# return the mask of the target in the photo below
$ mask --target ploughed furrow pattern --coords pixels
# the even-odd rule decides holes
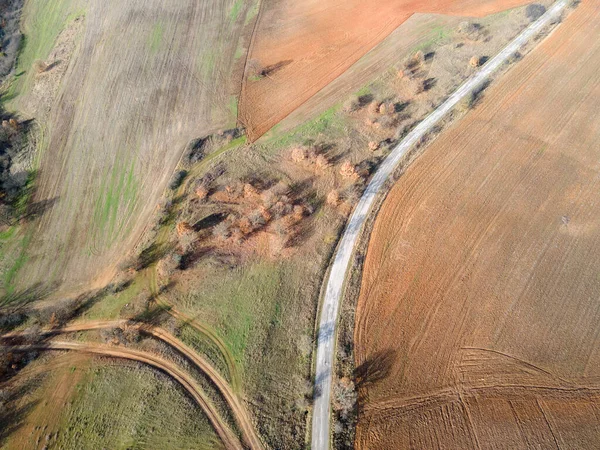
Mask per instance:
[[[246,28],[243,23],[250,4],[243,3],[238,21],[232,21],[228,14],[235,1],[208,2],[197,0],[166,1],[162,0],[91,0],[85,3],[85,25],[48,120],[47,147],[42,154],[35,198],[39,204],[48,206],[40,219],[28,250],[28,262],[21,281],[23,288],[36,283],[59,284],[63,291],[88,290],[91,281],[96,281],[92,287],[101,287],[110,280],[118,264],[139,240],[186,146],[193,140],[232,125],[236,120],[228,106],[239,89],[241,70],[235,71],[235,55]]]
[[[600,116],[596,113],[600,91],[600,41],[589,37],[600,35],[600,3],[584,0],[558,30],[487,91],[478,106],[454,127],[440,136],[400,179],[387,198],[376,221],[366,257],[355,327],[356,363],[359,371],[360,415],[357,430],[357,448],[596,448],[600,438],[600,281]]]
[[[240,121],[245,125],[249,138],[255,140],[339,76],[416,13],[430,13],[460,16],[483,16],[526,4],[528,0],[440,0],[435,2],[422,0],[332,0],[310,1],[281,0],[261,2],[261,9],[250,52],[240,100]]]

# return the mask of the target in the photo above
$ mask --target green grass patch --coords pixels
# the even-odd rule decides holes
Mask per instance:
[[[137,296],[141,294],[145,286],[144,280],[140,280],[138,276],[126,289],[117,293],[107,295],[82,314],[80,318],[82,320],[114,320],[122,318],[121,312],[126,305],[132,303]]]
[[[237,60],[244,56],[245,54],[245,49],[241,43],[240,41],[240,43],[236,49],[235,56],[234,54],[234,59]]]
[[[79,0],[28,0],[25,4],[22,17],[22,27],[24,38],[18,57],[15,72],[16,76],[12,81],[4,99],[8,101],[16,98],[30,89],[34,75],[32,67],[35,60],[45,60],[53,48],[58,36],[68,23],[76,17],[84,14],[83,3]]]
[[[217,56],[216,52],[214,48],[208,48],[203,54],[199,62],[200,66],[200,71],[204,77],[210,77],[214,72],[216,66]]]
[[[154,25],[154,26],[150,35],[148,39],[148,45],[151,53],[156,53],[160,48],[162,44],[163,40],[164,31],[164,27],[162,23],[158,23]]]
[[[258,14],[260,6],[260,0],[255,0],[253,4],[249,10],[246,16],[245,23],[245,25],[248,25]]]
[[[118,161],[114,164],[109,173],[102,180],[98,198],[96,202],[94,214],[95,231],[97,236],[107,240],[111,244],[124,229],[127,219],[134,212],[137,202],[137,196],[139,189],[138,182],[134,172],[134,162],[133,160],[128,164],[124,164]]]
[[[7,241],[13,237],[17,229],[16,225],[12,225],[6,230],[2,232],[0,232],[0,241]]]
[[[229,13],[229,17],[231,21],[231,22],[235,22],[238,18],[242,8],[243,4],[243,0],[235,0],[234,4],[233,4]]]
[[[339,132],[343,129],[344,118],[338,113],[339,109],[339,105],[335,105],[327,110],[317,117],[300,125],[287,133],[279,134],[277,125],[268,133],[267,137],[263,142],[263,146],[278,149],[289,146],[295,143],[299,143],[308,138],[314,138],[323,133],[327,133],[331,138],[335,137],[335,133]]]
[[[238,97],[233,95],[229,98],[228,108],[231,118],[232,122],[237,122],[238,110]]]
[[[28,260],[28,255],[27,250],[32,239],[33,235],[33,230],[29,229],[21,238],[16,247],[16,257],[3,274],[3,286],[5,295],[11,296],[16,291],[16,279],[19,272],[21,270]],[[2,255],[3,259],[7,255]]]
[[[355,96],[360,97],[371,93],[371,83],[368,84],[364,86],[355,93]]]
[[[76,393],[61,411],[48,411],[48,414],[60,414],[58,434],[53,440],[51,447],[65,449],[98,449],[102,448],[121,449],[205,449],[220,448],[220,441],[202,411],[189,399],[181,388],[164,375],[142,366],[123,367],[113,366],[86,370],[86,374],[76,387]]]
[[[410,53],[415,53],[419,51],[425,52],[430,50],[435,47],[439,46],[442,42],[448,39],[452,36],[453,31],[451,27],[442,25],[440,25],[431,29],[430,34],[428,39],[414,47]]]
[[[231,269],[227,268],[219,271],[198,285],[203,290],[186,293],[178,300],[187,311],[203,311],[201,316],[205,318],[216,318],[212,325],[221,335],[231,350],[234,357],[240,364],[245,362],[246,350],[250,337],[255,340],[268,329],[269,323],[274,319],[284,272],[283,266],[268,262],[250,262]]]

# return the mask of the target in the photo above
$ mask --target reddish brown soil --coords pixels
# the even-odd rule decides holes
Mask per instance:
[[[384,204],[376,222],[366,258],[355,328],[356,360],[360,381],[360,415],[357,430],[357,448],[569,448],[596,449],[600,438],[600,288],[598,273],[600,262],[600,124],[597,108],[600,95],[600,41],[589,36],[600,36],[600,3],[585,0],[558,30],[486,93],[482,103],[453,129],[439,137],[397,183]]]
[[[444,0],[433,2],[418,0],[350,0],[344,1],[334,0],[308,1],[280,0],[265,2],[262,6],[254,35],[240,101],[240,119],[247,127],[248,136],[253,140],[259,137],[337,77],[415,13],[435,13],[472,16],[482,16],[528,3],[528,0]],[[266,76],[258,77],[253,73],[258,66]]]

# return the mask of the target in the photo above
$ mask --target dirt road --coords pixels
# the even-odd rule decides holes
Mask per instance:
[[[467,95],[480,86],[494,72],[544,27],[560,15],[567,5],[567,0],[559,0],[543,16],[531,25],[497,55],[489,61],[485,65],[476,75],[468,80],[439,107],[416,127],[392,152],[384,161],[371,180],[353,213],[347,226],[336,253],[329,276],[325,295],[323,300],[319,325],[315,382],[315,396],[312,427],[312,450],[323,450],[329,448],[330,436],[329,430],[332,374],[334,360],[336,328],[338,317],[338,310],[342,295],[346,273],[351,262],[354,248],[360,235],[361,230],[374,202],[385,183],[407,152],[427,134],[431,128],[435,125]]]
[[[42,344],[5,347],[11,351],[27,351],[36,350],[40,351],[53,350],[64,350],[79,351],[87,353],[131,360],[141,362],[162,371],[170,376],[181,385],[204,411],[227,449],[243,450],[243,446],[229,427],[222,421],[212,403],[203,393],[202,389],[192,377],[181,370],[175,364],[146,352],[142,352],[121,347],[112,347],[104,345],[64,341],[53,341]]]
[[[139,324],[124,320],[103,321],[99,320],[72,324],[62,328],[41,331],[41,335],[55,335],[83,331],[114,328],[127,326],[134,327],[144,333],[152,336],[170,345],[195,365],[197,369],[206,374],[223,396],[229,406],[247,444],[253,449],[262,449],[262,444],[255,430],[249,415],[245,408],[227,382],[210,363],[201,357],[197,353],[166,330],[146,324]],[[4,339],[23,335],[19,332],[2,335]]]

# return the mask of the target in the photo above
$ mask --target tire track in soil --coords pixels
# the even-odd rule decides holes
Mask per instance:
[[[105,329],[129,326],[137,329],[141,332],[152,336],[166,343],[175,349],[193,363],[197,369],[206,375],[217,388],[229,406],[243,435],[246,442],[252,449],[262,449],[262,444],[255,430],[249,414],[227,382],[212,365],[198,355],[195,351],[164,329],[146,324],[140,324],[124,319],[122,320],[102,321],[102,320],[77,323],[58,329],[42,330],[41,335],[55,335],[75,332]],[[4,334],[1,339],[8,339],[23,336],[21,332]]]

